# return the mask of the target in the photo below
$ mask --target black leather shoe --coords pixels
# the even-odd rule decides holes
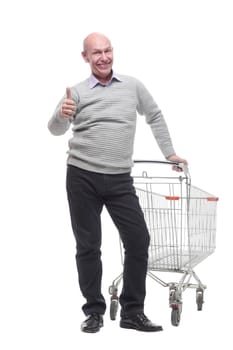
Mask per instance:
[[[81,325],[81,330],[84,332],[91,333],[95,333],[99,331],[102,326],[103,328],[103,316],[98,314],[99,313],[93,313],[89,315],[88,315],[86,319]]]
[[[162,326],[152,323],[144,314],[145,313],[139,313],[131,317],[122,317],[120,323],[120,327],[123,328],[138,330],[138,331],[151,332],[161,331],[163,330]]]

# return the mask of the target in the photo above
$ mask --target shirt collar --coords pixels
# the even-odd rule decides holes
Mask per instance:
[[[90,89],[91,89],[98,85],[98,84],[103,86],[107,86],[111,84],[113,80],[116,80],[120,82],[122,81],[117,74],[113,71],[112,76],[109,82],[105,84],[101,83],[92,73],[89,79],[89,85]]]

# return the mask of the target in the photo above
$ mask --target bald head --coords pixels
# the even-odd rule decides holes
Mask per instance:
[[[100,33],[96,32],[93,32],[86,37],[83,42],[83,50],[86,51],[87,51],[95,47],[97,47],[101,44],[102,46],[103,44],[111,47],[111,43],[109,39],[104,35]]]

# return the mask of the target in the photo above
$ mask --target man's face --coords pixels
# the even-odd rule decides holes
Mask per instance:
[[[102,36],[95,36],[90,38],[86,44],[86,48],[82,53],[84,60],[89,63],[93,74],[103,83],[107,82],[110,78],[112,73],[113,57],[113,50],[110,41],[106,38]]]

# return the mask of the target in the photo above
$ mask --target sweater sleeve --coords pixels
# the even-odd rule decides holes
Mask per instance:
[[[48,128],[51,133],[56,136],[62,135],[66,133],[66,132],[69,128],[72,122],[74,117],[69,119],[64,118],[60,115],[60,111],[62,103],[63,103],[66,98],[66,95],[64,95],[58,104],[51,118],[48,123]],[[76,103],[78,106],[79,98],[79,97],[76,91],[76,89],[71,89],[72,98]]]
[[[151,95],[142,83],[138,81],[137,84],[137,94],[138,102],[137,109],[138,113],[146,116],[146,121],[149,125],[156,140],[160,149],[165,157],[166,158],[175,153],[169,131],[166,122],[162,113],[157,104]]]

